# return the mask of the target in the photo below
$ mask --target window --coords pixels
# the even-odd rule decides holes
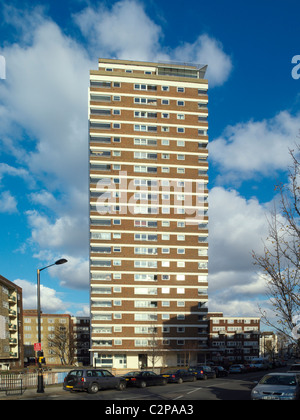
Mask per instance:
[[[106,130],[111,128],[111,127],[110,123],[102,123],[94,122],[90,122],[90,127],[96,129],[104,129],[102,130],[106,129]]]
[[[145,287],[141,287],[139,288],[134,288],[134,294],[143,294],[156,295],[157,293],[157,288],[149,288]]]
[[[134,239],[136,240],[147,241],[157,241],[157,235],[153,234],[146,234],[138,233],[134,235]]]
[[[134,158],[137,159],[157,159],[157,153],[138,152],[134,152]]]
[[[110,102],[111,100],[111,96],[102,95],[92,94],[90,96],[91,101],[102,102]]]
[[[140,165],[135,165],[134,168],[134,172],[152,173],[156,173],[157,172],[157,168],[155,167],[151,167]]]
[[[155,105],[157,104],[157,100],[153,98],[137,97],[134,98],[134,103],[138,104]]]
[[[104,88],[111,88],[111,82],[99,81],[95,81],[91,80],[90,85],[91,87]]]
[[[137,145],[148,145],[155,146],[157,145],[157,141],[154,139],[147,139],[135,138],[134,140],[134,144]]]
[[[142,131],[147,132],[147,131],[151,132],[155,132],[157,131],[157,127],[155,126],[148,126],[140,124],[135,124],[134,127],[134,131]]]
[[[134,89],[137,90],[146,90],[155,91],[157,90],[157,86],[153,85],[139,84],[134,84]]]
[[[111,113],[110,109],[105,109],[91,108],[91,114],[94,114],[102,116],[110,116],[111,114]]]

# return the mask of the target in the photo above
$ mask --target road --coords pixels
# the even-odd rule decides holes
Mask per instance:
[[[120,402],[123,406],[125,402],[136,402],[138,406],[141,401],[145,402],[158,401],[170,403],[172,401],[177,403],[190,401],[219,400],[230,400],[234,401],[243,400],[250,400],[250,394],[255,381],[259,380],[266,372],[253,372],[253,373],[229,375],[228,377],[204,380],[198,380],[195,382],[186,382],[182,384],[168,384],[165,386],[153,386],[142,389],[138,388],[130,387],[123,391],[111,390],[105,390],[101,391],[96,394],[89,394],[85,392],[71,392],[62,390],[62,385],[46,387],[44,394],[37,394],[35,390],[26,390],[22,396],[10,396],[0,395],[1,400],[5,399],[40,400],[94,400],[112,403]],[[275,371],[286,371],[288,368],[282,368]]]

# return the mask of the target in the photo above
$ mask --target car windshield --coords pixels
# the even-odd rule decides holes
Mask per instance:
[[[296,380],[295,376],[289,375],[266,375],[259,383],[259,384],[270,385],[276,385],[295,386],[296,384]]]

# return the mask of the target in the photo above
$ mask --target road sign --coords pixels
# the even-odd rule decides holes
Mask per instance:
[[[35,352],[40,351],[41,351],[41,343],[34,343],[34,351],[37,351]]]

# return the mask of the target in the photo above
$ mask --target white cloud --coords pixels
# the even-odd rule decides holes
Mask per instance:
[[[5,163],[0,163],[0,183],[5,176],[10,176],[19,177],[27,181],[32,185],[33,184],[33,180],[27,169],[21,168],[16,168],[12,166]]]
[[[217,299],[214,296],[213,298],[209,297],[209,312],[221,312],[225,315],[223,316],[250,317],[248,316],[260,317],[259,305],[262,304],[265,306],[266,302],[250,300],[243,300],[231,298],[232,299],[224,299],[224,296],[222,296]]]
[[[89,284],[89,261],[82,257],[75,257],[71,255],[64,254],[64,258],[66,258],[68,262],[66,264],[59,266],[55,266],[52,268],[51,275],[59,277],[61,286],[70,288],[75,289],[83,289],[88,290]]]
[[[28,222],[32,232],[31,239],[34,243],[38,244],[41,249],[48,249],[58,251],[58,250],[75,255],[85,255],[88,249],[88,223],[84,216],[80,217],[69,215],[57,216],[54,222],[51,222],[48,217],[45,216],[36,211],[28,211],[26,213],[28,217]]]
[[[215,187],[210,191],[209,234],[209,311],[217,311],[222,312],[228,316],[258,315],[258,303],[265,305],[266,297],[266,283],[254,264],[251,251],[261,252],[263,248],[263,241],[268,235],[267,213],[268,204],[262,205],[255,199],[246,200],[235,190],[227,190],[221,187]]]
[[[98,57],[138,60],[153,60],[161,50],[159,42],[162,32],[161,28],[147,16],[142,3],[134,0],[126,0],[115,3],[111,8],[107,8],[101,4],[96,8],[88,7],[73,17],[88,41],[88,47],[91,49],[94,56]]]
[[[254,249],[259,252],[262,248],[262,240],[266,238],[268,234],[268,229],[266,216],[267,212],[267,206],[262,206],[255,198],[247,200],[243,197],[235,190],[227,190],[221,187],[215,187],[210,191],[209,202],[209,216],[210,272],[214,273],[222,271],[240,271],[251,270],[252,266],[252,258],[251,253]]]
[[[269,120],[257,121],[250,121],[233,126],[227,127],[222,136],[212,141],[209,146],[210,158],[213,163],[217,164],[222,174],[219,178],[219,180],[233,181],[250,179],[257,175],[269,176],[279,170],[286,170],[290,162],[289,148],[293,148],[297,139],[300,123],[300,114],[293,116],[286,111],[282,111],[273,118]]]
[[[0,118],[5,123],[0,125],[0,132],[6,154],[8,150],[18,161],[18,165],[0,165],[0,178],[4,182],[4,176],[18,176],[28,181],[34,178],[44,187],[39,191],[32,191],[36,185],[27,183],[29,190],[25,192],[29,200],[28,207],[34,205],[34,209],[25,212],[31,232],[30,242],[34,250],[38,249],[41,256],[48,253],[69,254],[73,257],[73,277],[71,273],[61,282],[72,288],[72,277],[76,288],[80,287],[80,283],[87,285],[88,272],[79,280],[79,274],[83,271],[82,266],[87,265],[88,245],[88,160],[87,116],[89,70],[95,65],[89,59],[84,48],[69,37],[65,36],[57,25],[38,13],[23,18],[30,23],[30,36],[25,36],[26,42],[4,47],[4,53],[7,64],[7,76],[6,83],[0,85],[0,98],[4,105]],[[8,192],[0,196],[5,201],[1,211],[12,211],[16,203]],[[19,25],[18,14],[12,10],[12,22]],[[76,271],[76,258],[79,266]],[[21,127],[17,131],[12,127]],[[22,169],[18,169],[21,162]]]
[[[93,64],[88,60],[84,49],[68,37],[63,34],[56,24],[45,20],[42,24],[35,29],[32,43],[25,48],[15,44],[4,49],[7,65],[7,78],[6,83],[2,85],[1,98],[7,108],[11,110],[10,115],[5,117],[24,128],[22,143],[27,152],[23,156],[23,162],[27,164],[32,174],[43,179],[50,188],[59,185],[57,181],[75,184],[82,188],[87,175],[87,162],[81,157],[87,154],[87,94],[89,70]],[[36,143],[36,147],[28,153],[28,145]],[[47,177],[42,178],[46,173]]]
[[[16,213],[17,211],[17,200],[13,197],[9,191],[2,191],[4,192],[0,193],[0,213]]]
[[[189,62],[203,64],[208,64],[208,69],[206,74],[211,88],[212,87],[221,85],[228,79],[233,67],[231,59],[224,51],[222,43],[206,34],[201,34],[194,43],[186,43],[176,48],[173,54],[175,59],[182,62]]]
[[[57,294],[55,290],[40,284],[40,290],[41,308],[44,313],[54,313],[59,312],[63,313],[67,310],[67,305],[63,301]],[[30,282],[22,279],[18,279],[13,282],[22,288],[23,301],[23,305],[24,309],[37,309],[37,285]]]

